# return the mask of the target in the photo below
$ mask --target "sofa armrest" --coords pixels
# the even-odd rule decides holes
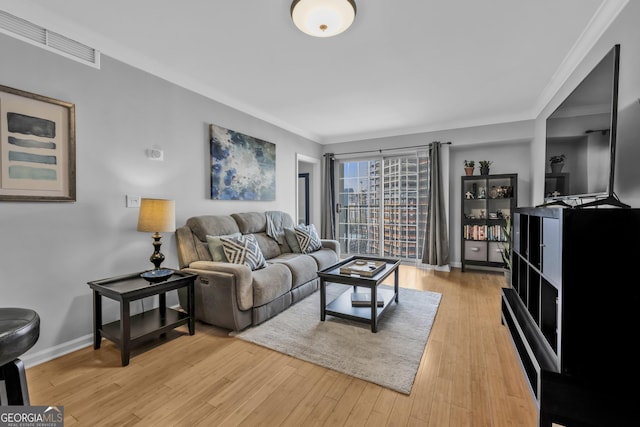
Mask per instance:
[[[198,275],[195,282],[196,318],[206,323],[237,331],[241,330],[251,325],[253,301],[252,272],[247,266],[237,264],[209,261],[197,261],[190,264],[184,271]],[[181,306],[186,309],[186,294],[181,288],[178,293]]]
[[[252,271],[248,266],[244,265],[225,262],[207,261],[197,261],[191,263],[188,268],[189,271],[203,276],[218,280],[224,279],[225,286],[233,286],[236,288],[237,304],[240,310],[247,310],[253,307]],[[213,272],[222,274],[214,275]]]
[[[340,244],[337,240],[325,239],[321,239],[322,247],[330,249],[337,253],[338,259],[340,259],[341,255],[341,249]]]

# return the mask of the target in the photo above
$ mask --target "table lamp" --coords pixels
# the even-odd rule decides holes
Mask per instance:
[[[175,232],[175,202],[171,200],[143,198],[142,197],[140,207],[137,228],[138,231],[147,232],[152,232],[154,251],[149,260],[155,265],[155,270],[159,270],[162,263],[166,257],[160,252],[161,242],[161,232]]]

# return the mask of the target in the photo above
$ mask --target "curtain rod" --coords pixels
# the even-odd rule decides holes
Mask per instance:
[[[355,152],[339,153],[327,153],[323,156],[332,156],[342,155],[361,154],[366,153],[377,152],[382,153],[383,151],[402,150],[412,148],[422,148],[429,147],[433,144],[429,143],[430,144],[411,146],[390,148],[374,150],[368,150]],[[451,145],[451,141],[447,142],[443,142],[442,145]]]

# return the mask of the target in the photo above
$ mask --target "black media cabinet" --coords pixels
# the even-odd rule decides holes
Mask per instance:
[[[635,350],[640,330],[640,281],[633,276],[640,263],[640,209],[600,208],[577,209],[563,208],[517,208],[513,218],[512,288],[502,289],[502,321],[508,328],[540,411],[540,426],[551,426],[552,422],[570,426],[630,425],[638,420],[636,405],[640,400],[640,356]]]

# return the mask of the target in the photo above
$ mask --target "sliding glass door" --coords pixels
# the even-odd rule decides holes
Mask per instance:
[[[337,185],[337,233],[341,246],[342,254],[380,255],[380,222],[382,209],[381,198],[381,160],[372,159],[363,161],[351,161],[339,162],[336,169],[338,174]]]
[[[404,260],[416,260],[421,258],[427,209],[426,200],[428,180],[428,158],[416,155],[407,156],[358,160],[338,160],[337,165],[337,233],[341,246],[342,253],[346,255],[369,255],[400,258]]]

